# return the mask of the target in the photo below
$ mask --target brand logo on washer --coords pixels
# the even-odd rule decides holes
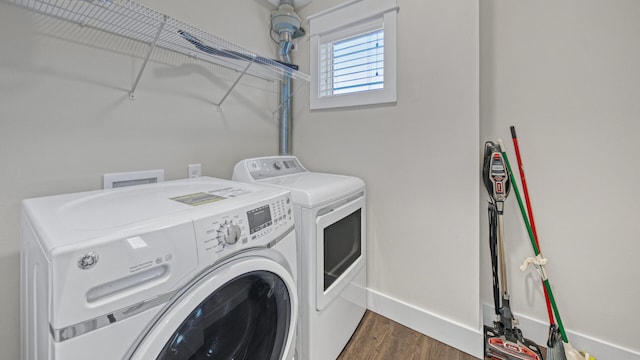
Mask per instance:
[[[78,266],[79,268],[84,270],[89,269],[96,265],[97,261],[98,263],[99,258],[98,254],[93,252],[89,252],[79,258],[78,261]]]

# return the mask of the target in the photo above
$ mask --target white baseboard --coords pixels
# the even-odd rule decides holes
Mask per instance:
[[[367,305],[369,309],[412,329],[478,358],[482,359],[484,355],[484,334],[482,329],[475,329],[398,300],[374,290],[368,289]],[[628,349],[566,329],[566,333],[574,348],[588,350],[597,360],[640,360],[640,352]],[[546,346],[548,323],[528,317],[517,314],[514,314],[519,321],[518,327],[522,330],[524,336],[543,346]],[[482,304],[481,308],[484,325],[492,326],[494,317],[493,304]]]
[[[374,290],[368,289],[367,305],[370,310],[384,316],[421,333],[480,359],[483,358],[483,351],[484,333],[479,329],[474,329],[451,320],[429,312],[385,295]]]
[[[640,360],[640,353],[597,339],[566,329],[567,336],[573,348],[587,351],[598,360]],[[524,336],[542,346],[546,347],[546,343],[548,334],[548,323],[535,319],[517,314],[513,315],[518,319],[519,323],[518,327],[522,330]],[[485,325],[492,326],[495,314],[493,304],[482,304],[483,319]]]

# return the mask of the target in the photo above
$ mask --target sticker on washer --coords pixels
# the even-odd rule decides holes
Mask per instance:
[[[209,193],[213,194],[227,198],[231,198],[236,197],[250,193],[250,191],[245,189],[231,187],[227,187],[227,188],[218,189],[218,190],[209,191]]]
[[[137,249],[147,247],[147,243],[139,236],[135,236],[135,237],[128,238],[126,239],[132,249]]]
[[[181,196],[172,198],[169,199],[183,203],[192,206],[197,206],[211,203],[226,199],[225,197],[220,196],[213,194],[201,192],[199,193],[195,193]]]

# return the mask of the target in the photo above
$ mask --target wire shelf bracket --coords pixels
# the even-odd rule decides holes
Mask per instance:
[[[239,75],[235,81],[230,87],[222,98],[218,103],[213,103],[218,107],[218,111],[219,110],[222,104],[238,83],[241,79],[247,72],[253,63],[254,62],[250,61],[245,68]]]
[[[147,52],[144,60],[140,70],[135,80],[131,90],[129,94],[129,100],[135,100],[135,91],[141,78],[144,71],[152,53],[156,46],[161,33],[166,23],[167,18],[168,17],[164,16],[164,21],[162,21],[154,38],[153,42],[149,44],[149,48]]]

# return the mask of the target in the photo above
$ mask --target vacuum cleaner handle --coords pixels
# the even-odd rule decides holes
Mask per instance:
[[[485,143],[485,151],[483,169],[483,180],[489,194],[489,195],[497,205],[499,214],[502,214],[503,210],[503,204],[509,194],[510,188],[510,179],[500,146],[490,141]]]

